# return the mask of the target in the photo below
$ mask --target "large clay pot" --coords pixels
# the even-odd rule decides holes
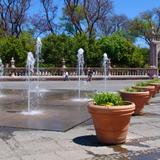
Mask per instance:
[[[149,85],[155,86],[156,93],[159,93],[160,91],[160,83],[150,83]]]
[[[131,92],[124,91],[120,91],[120,94],[123,100],[126,101],[130,101],[135,103],[135,108],[134,115],[139,115],[143,114],[143,110],[144,106],[148,101],[150,97],[149,92],[149,91]]]
[[[150,98],[155,96],[156,93],[155,86],[151,86],[150,84],[150,86],[148,85],[146,86],[133,86],[133,88],[139,89],[143,89],[145,91],[149,91],[150,93]]]
[[[93,102],[89,102],[88,107],[88,111],[91,113],[94,125],[96,132],[97,137],[100,142],[104,144],[120,144],[125,142],[128,131],[129,124],[131,115],[134,113],[135,108],[135,104],[130,102],[126,102],[126,104],[121,106],[106,106],[94,105]]]

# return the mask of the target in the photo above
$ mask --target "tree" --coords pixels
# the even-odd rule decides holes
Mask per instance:
[[[43,39],[42,54],[42,59],[44,60],[44,64],[48,64],[46,65],[51,66],[61,67],[62,65],[62,60],[64,57],[66,61],[66,65],[68,62],[67,55],[71,53],[72,52],[73,44],[71,41],[71,38],[63,34],[61,35],[52,34]],[[71,59],[70,64],[73,64],[72,54],[70,58]]]
[[[100,34],[104,36],[104,35],[109,36],[107,35],[111,35],[115,32],[120,32],[118,31],[125,32],[125,34],[128,30],[129,24],[129,19],[124,15],[112,15],[108,17],[105,17],[99,21],[99,23],[97,25],[99,29]]]
[[[69,67],[76,67],[77,65],[77,52],[79,48],[83,48],[84,50],[85,67],[86,66],[100,66],[101,62],[103,56],[96,39],[89,39],[87,35],[84,33],[82,34],[78,34],[74,37],[67,36],[63,34],[61,35],[56,35],[54,34],[47,37],[43,39],[42,53],[42,57],[44,60],[44,64],[46,64],[49,66],[54,66],[61,67],[62,65],[62,59],[64,58],[66,62],[66,66]]]
[[[106,52],[111,60],[111,64],[120,67],[143,67],[146,63],[146,59],[145,54],[142,53],[144,52],[137,47],[132,44],[133,43],[129,41],[124,37],[119,34],[115,33],[112,36],[104,37],[103,38],[99,40],[99,44],[102,52],[104,53]]]
[[[32,0],[1,0],[0,3],[0,28],[8,35],[12,35],[18,37],[22,31],[22,27],[26,20],[26,11],[29,9],[30,5],[30,1]]]
[[[11,58],[13,57],[15,58],[16,66],[25,66],[27,54],[27,52],[32,51],[34,54],[34,40],[31,35],[26,32],[27,33],[23,33],[17,38],[13,36],[9,36],[1,38],[0,41],[0,56],[5,64],[8,63],[10,63]]]
[[[63,20],[65,20],[65,29],[73,34],[73,35],[80,34],[83,32],[82,24],[84,20],[85,19],[82,5],[80,4],[80,0],[64,0],[65,5],[63,11]]]
[[[147,11],[142,13],[137,17],[130,23],[130,28],[129,26],[130,33],[136,37],[139,37],[144,39],[149,46],[151,45],[152,40],[156,39],[156,40],[160,39],[160,8],[156,8],[149,11]]]
[[[85,64],[86,68],[87,66],[92,67],[97,67],[101,66],[101,62],[103,57],[103,54],[101,50],[100,51],[100,47],[98,41],[99,40],[96,40],[93,36],[92,38],[87,36],[84,32],[83,34],[77,34],[73,39],[73,43],[75,47],[74,48],[74,52],[76,55],[79,48],[83,48],[84,50],[84,56]]]
[[[69,25],[71,26],[72,24],[72,30],[73,30],[75,34],[80,34],[85,33],[91,38],[94,34],[95,36],[96,28],[97,27],[95,27],[99,20],[100,20],[107,16],[111,13],[112,9],[112,2],[109,0],[81,0],[83,1],[77,0],[65,0],[64,3],[65,1],[64,13],[67,23],[68,27]]]
[[[41,4],[42,4],[43,10],[42,14],[35,14],[31,20],[31,24],[32,24],[34,28],[35,29],[33,30],[38,32],[37,35],[38,36],[43,33],[50,32],[48,33],[54,34],[56,31],[57,26],[54,22],[56,15],[57,10],[57,6],[54,5],[53,0],[40,0]]]

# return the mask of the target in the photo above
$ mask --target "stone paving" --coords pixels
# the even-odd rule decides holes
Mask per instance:
[[[91,120],[90,120],[66,132],[43,131],[41,130],[32,130],[20,129],[4,127],[0,127],[0,160],[160,160],[160,94],[159,94],[151,100],[150,104],[145,106],[144,115],[142,116],[132,116],[128,135],[126,143],[121,145],[117,145],[109,146],[101,145],[97,140],[95,135],[95,131]],[[111,81],[110,86],[112,86],[112,91],[115,91],[123,86],[131,85],[135,82],[131,81],[119,82],[119,88],[117,82],[117,81]],[[92,88],[93,89],[99,86],[101,86],[100,82],[91,82],[95,84]],[[9,84],[10,87],[15,85]],[[65,88],[65,84],[61,87]],[[7,82],[5,87],[4,88],[8,86]],[[55,83],[61,83],[60,81]],[[19,87],[17,83],[17,88]]]

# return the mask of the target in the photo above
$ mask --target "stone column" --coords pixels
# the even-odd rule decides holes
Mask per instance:
[[[64,75],[66,71],[65,59],[63,57],[62,61],[61,74]]]
[[[154,39],[151,43],[150,50],[150,54],[149,58],[150,56],[149,63],[150,61],[150,66],[158,69],[158,55],[160,51],[160,41],[155,41]]]
[[[11,68],[15,68],[15,62],[14,57],[12,57],[10,63],[11,61]]]
[[[17,70],[15,70],[16,66],[15,68],[15,61],[13,56],[10,61],[11,65],[11,76],[15,77],[14,76],[16,75],[15,71]]]
[[[66,69],[65,60],[63,57],[62,62],[62,68],[65,69]]]
[[[151,41],[150,49],[149,62],[150,66],[156,66],[156,44],[152,42]]]

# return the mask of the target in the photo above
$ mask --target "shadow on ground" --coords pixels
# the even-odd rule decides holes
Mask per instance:
[[[98,143],[97,137],[94,135],[85,135],[87,136],[82,136],[74,138],[73,141],[75,143],[80,145],[89,146],[95,146],[95,147],[99,146],[103,146],[99,141]]]

